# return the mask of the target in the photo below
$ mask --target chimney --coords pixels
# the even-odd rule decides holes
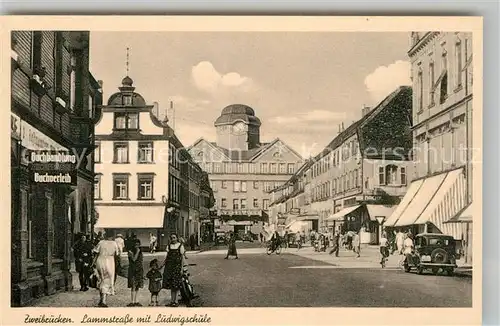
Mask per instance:
[[[362,110],[362,117],[366,116],[371,110],[371,107],[370,107],[363,105]]]

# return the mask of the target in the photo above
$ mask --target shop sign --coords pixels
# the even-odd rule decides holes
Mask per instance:
[[[22,146],[28,149],[35,150],[49,150],[68,151],[68,149],[58,143],[34,127],[24,121],[21,121],[21,142]]]
[[[11,114],[11,137],[18,139],[21,138],[21,121],[20,117],[12,113]]]
[[[28,162],[29,167],[32,174],[32,180],[35,183],[50,184],[60,184],[77,185],[77,159],[76,155],[63,151],[31,150],[26,150],[25,158]]]

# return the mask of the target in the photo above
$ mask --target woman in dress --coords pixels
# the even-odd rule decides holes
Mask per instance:
[[[238,256],[236,248],[236,237],[234,233],[232,232],[230,235],[228,249],[227,255],[225,258],[225,259],[229,259],[229,256],[235,256],[235,259],[238,259]]]
[[[119,249],[110,230],[105,233],[104,239],[100,241],[94,249],[97,254],[94,262],[99,278],[98,288],[100,292],[100,300],[98,306],[101,307],[107,307],[106,299],[108,295],[114,295],[115,289],[114,290],[115,268],[115,256],[119,254]]]
[[[138,290],[143,287],[144,281],[143,259],[143,255],[140,248],[141,244],[139,239],[134,239],[134,248],[129,251],[128,252],[129,265],[128,270],[128,286],[131,290],[131,302],[127,306],[131,307],[135,307],[142,306],[137,300]]]
[[[162,288],[171,290],[171,302],[166,306],[171,306],[175,307],[178,306],[177,298],[177,294],[180,289],[182,285],[182,270],[184,263],[185,248],[178,240],[177,234],[172,234],[170,237],[170,243],[167,247],[167,254],[166,258],[162,264],[162,267],[165,266],[163,277]]]

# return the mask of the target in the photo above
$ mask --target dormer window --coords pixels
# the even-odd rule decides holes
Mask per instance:
[[[114,128],[117,129],[138,129],[139,125],[139,117],[138,113],[115,113],[115,124]]]
[[[131,106],[132,104],[132,96],[130,95],[124,95],[122,99],[123,99],[123,105],[126,106]]]

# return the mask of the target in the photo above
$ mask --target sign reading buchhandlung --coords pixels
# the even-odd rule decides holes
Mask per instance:
[[[36,150],[29,150],[27,158],[28,160],[30,169],[32,173],[32,181],[36,183],[53,184],[58,184],[77,185],[77,156],[68,152],[60,151]]]

